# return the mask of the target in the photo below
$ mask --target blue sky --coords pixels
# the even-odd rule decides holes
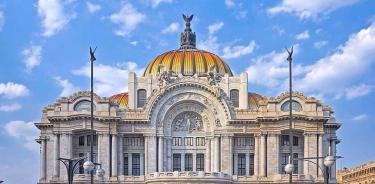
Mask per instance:
[[[365,0],[317,0],[304,2],[299,0],[245,1],[230,0],[220,1],[145,0],[135,1],[93,0],[40,0],[34,1],[14,0],[0,2],[0,173],[0,180],[5,180],[9,183],[35,183],[39,174],[39,146],[33,141],[39,133],[32,124],[40,119],[42,109],[62,96],[66,96],[78,90],[85,90],[89,88],[88,51],[89,46],[97,46],[95,70],[95,91],[104,97],[127,90],[127,71],[135,71],[141,75],[147,63],[160,54],[169,50],[178,48],[180,33],[183,29],[182,13],[194,14],[192,29],[196,32],[198,48],[209,50],[221,56],[230,66],[236,75],[247,70],[249,74],[249,90],[268,96],[275,96],[287,89],[287,65],[284,47],[293,45],[296,49],[294,60],[294,75],[295,89],[317,98],[334,108],[337,120],[343,124],[337,135],[343,140],[338,146],[338,153],[345,157],[338,162],[339,167],[350,167],[375,159],[375,147],[373,143],[374,115],[375,59],[375,1]]]

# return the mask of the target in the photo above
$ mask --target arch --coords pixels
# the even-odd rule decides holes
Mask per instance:
[[[212,109],[216,113],[220,112],[222,115],[221,120],[228,120],[233,119],[234,113],[233,106],[229,103],[229,99],[218,89],[215,90],[214,87],[204,84],[190,81],[186,81],[182,80],[175,84],[158,91],[154,91],[153,95],[149,98],[147,103],[144,108],[148,115],[148,120],[152,123],[156,122],[155,116],[161,112],[159,111],[165,111],[165,108],[171,106],[176,103],[176,101],[186,100],[194,98],[196,102],[197,101]]]
[[[75,111],[91,111],[91,101],[86,99],[81,99],[83,100],[80,100],[74,104],[73,109]],[[93,104],[93,105],[93,109],[95,112],[96,108],[95,104]]]
[[[303,111],[302,105],[296,100],[292,100],[292,110],[298,112]],[[286,101],[282,104],[280,108],[282,110],[280,111],[287,112],[288,112],[290,107],[290,101],[288,100]]]

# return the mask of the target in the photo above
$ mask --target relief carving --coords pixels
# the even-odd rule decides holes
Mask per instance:
[[[185,113],[180,113],[173,121],[173,130],[176,131],[183,131],[187,132],[202,131],[203,123],[202,118],[198,113],[194,112],[183,112]]]

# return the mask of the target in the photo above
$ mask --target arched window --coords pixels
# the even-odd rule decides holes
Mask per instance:
[[[146,95],[147,97],[146,90],[144,89],[139,89],[137,92],[137,107],[139,108],[144,106],[146,102]]]
[[[82,100],[80,101],[74,105],[74,111],[90,111],[91,109],[91,102],[88,100]],[[93,109],[95,112],[96,107],[95,109],[95,105],[92,106],[94,107]]]
[[[302,107],[300,103],[294,100],[292,100],[292,110],[298,112],[302,111]],[[285,112],[289,111],[289,108],[290,104],[289,100],[285,102],[284,102],[281,107],[281,110]]]
[[[233,89],[231,90],[230,91],[230,99],[234,107],[239,107],[239,91],[237,89]]]

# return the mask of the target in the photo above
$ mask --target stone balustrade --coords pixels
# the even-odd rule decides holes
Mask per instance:
[[[153,183],[151,184],[158,183],[174,183],[178,182],[197,183],[232,183],[232,179],[231,176],[225,173],[221,172],[211,172],[197,171],[199,172],[192,171],[188,171],[180,172],[177,171],[173,172],[156,172],[148,174],[146,179],[146,183]]]

